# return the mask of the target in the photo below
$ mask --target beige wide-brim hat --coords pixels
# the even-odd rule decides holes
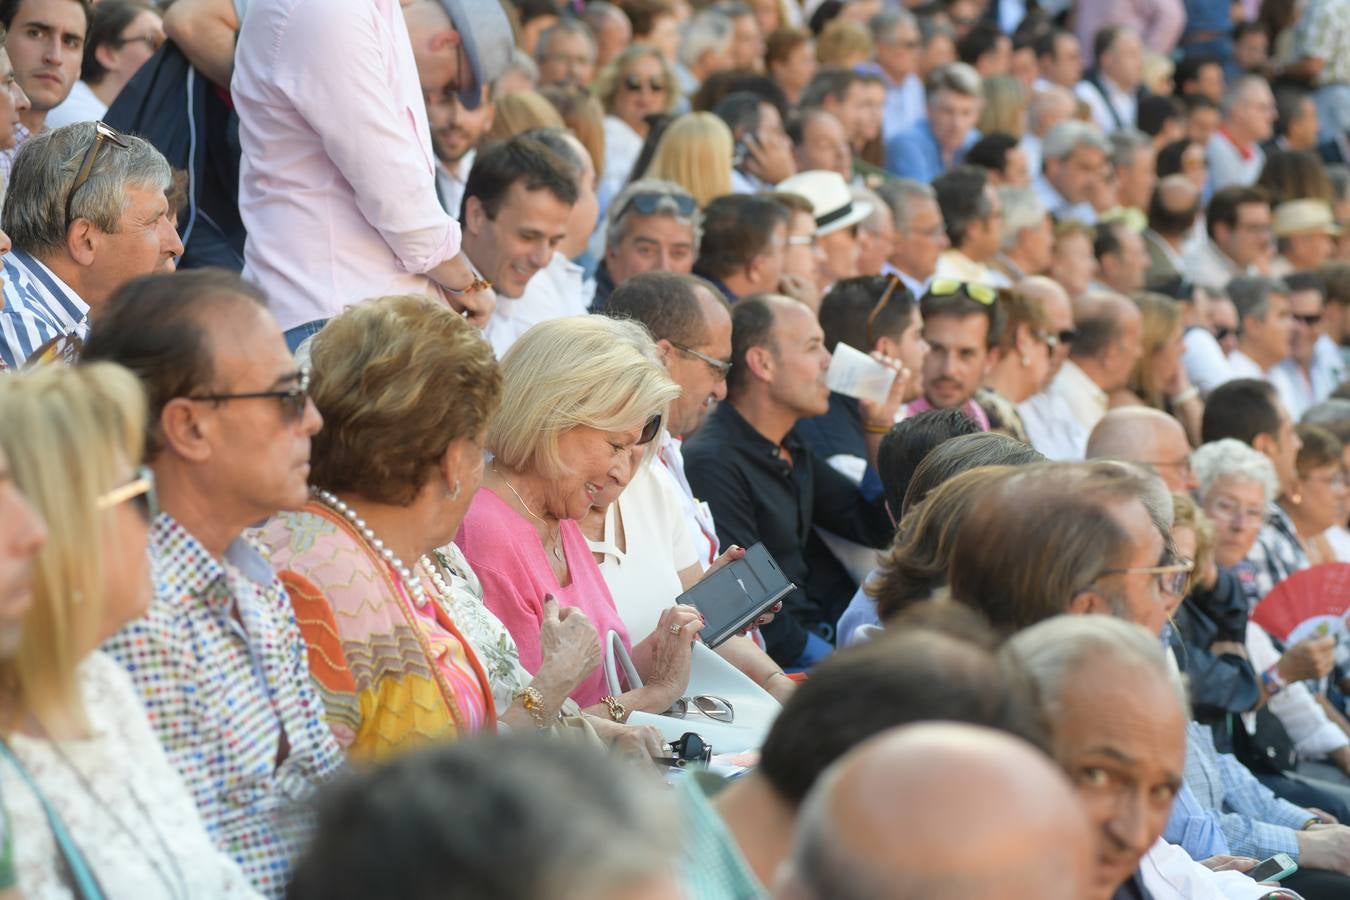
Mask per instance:
[[[1308,199],[1300,199],[1285,202],[1276,207],[1273,216],[1272,229],[1276,237],[1285,237],[1298,234],[1324,234],[1338,237],[1342,230],[1336,223],[1331,207],[1323,201]]]
[[[462,86],[458,96],[459,103],[466,109],[477,109],[481,102],[483,89],[505,73],[509,66],[515,44],[510,24],[500,3],[495,0],[439,0],[452,21],[474,76],[474,84]]]
[[[775,186],[777,191],[796,194],[803,197],[811,203],[819,237],[864,221],[872,212],[872,204],[865,201],[854,201],[849,185],[842,176],[836,172],[824,170],[812,170],[791,176]]]

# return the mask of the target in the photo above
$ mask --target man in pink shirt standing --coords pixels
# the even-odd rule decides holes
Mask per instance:
[[[473,0],[352,0],[251,0],[238,40],[232,92],[241,123],[240,212],[248,232],[245,275],[263,289],[292,349],[346,306],[366,298],[394,293],[426,293],[441,296],[481,327],[492,313],[496,296],[477,281],[462,252],[459,224],[440,207],[435,190],[435,163],[422,93],[456,90],[464,107],[474,109],[482,99],[481,87],[506,71],[513,45],[509,23],[498,3]]]

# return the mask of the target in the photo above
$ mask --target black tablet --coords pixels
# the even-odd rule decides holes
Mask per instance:
[[[694,605],[707,622],[699,635],[708,647],[715,647],[746,628],[796,587],[784,574],[761,542],[747,549],[744,559],[733,562],[705,577],[677,599],[676,603]]]

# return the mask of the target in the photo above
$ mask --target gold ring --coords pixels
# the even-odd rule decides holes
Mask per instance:
[[[678,634],[682,631],[682,626],[675,624],[670,624],[669,629],[670,633],[674,634]]]

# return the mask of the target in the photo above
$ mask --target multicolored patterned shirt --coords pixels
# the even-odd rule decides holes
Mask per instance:
[[[1250,607],[1254,608],[1274,586],[1294,573],[1309,567],[1309,561],[1292,521],[1277,503],[1271,503],[1267,511],[1265,523],[1245,560],[1251,565],[1255,577],[1242,579],[1243,589]]]
[[[185,779],[213,841],[238,862],[260,893],[279,898],[313,825],[305,802],[318,784],[342,767],[343,755],[323,717],[323,706],[310,680],[305,647],[285,590],[258,549],[243,538],[236,539],[218,561],[177,521],[162,512],[153,525],[150,542],[156,595],[146,616],[128,625],[104,646],[128,671],[142,695],[149,718],[170,760]]]

